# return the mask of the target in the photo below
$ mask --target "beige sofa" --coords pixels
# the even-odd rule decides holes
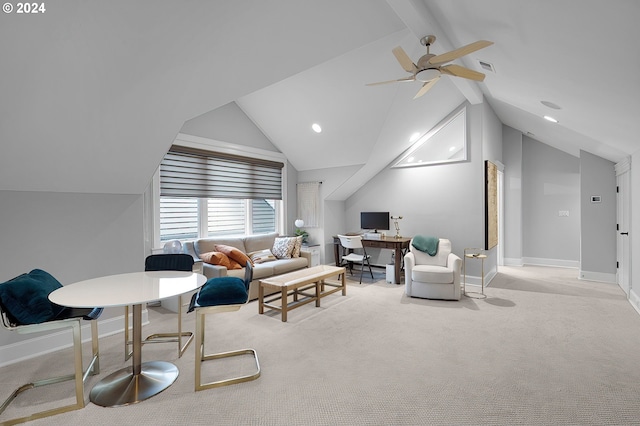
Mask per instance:
[[[246,254],[265,249],[272,249],[277,233],[268,233],[270,234],[251,235],[239,237],[215,237],[195,240],[183,244],[183,250],[193,257],[195,261],[200,261],[200,254],[215,251],[215,245],[220,244],[234,247]],[[258,299],[258,280],[308,267],[311,261],[310,253],[302,251],[298,258],[279,259],[254,265],[253,280],[250,287],[249,294],[249,300]],[[223,266],[203,263],[203,273],[208,278],[231,276],[244,277],[244,268],[228,270]]]

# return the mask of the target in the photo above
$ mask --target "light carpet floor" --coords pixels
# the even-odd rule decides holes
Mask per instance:
[[[258,351],[263,375],[255,381],[194,393],[193,388],[193,346],[179,359],[174,345],[146,345],[143,351],[143,360],[167,360],[176,363],[181,374],[168,390],[136,405],[108,409],[89,403],[84,409],[32,422],[36,425],[177,425],[640,425],[640,318],[617,285],[576,280],[576,270],[538,267],[503,267],[486,290],[487,299],[462,298],[459,302],[407,298],[401,286],[386,283],[381,274],[360,284],[350,281],[346,298],[337,293],[323,299],[320,309],[310,304],[290,312],[288,323],[282,323],[278,314],[258,315],[256,301],[237,312],[208,316],[208,351],[253,347]],[[26,377],[36,379],[49,371],[64,370],[63,351],[0,369],[2,399]],[[88,387],[112,371],[127,365],[122,359],[122,334],[100,339],[102,375],[92,378]],[[56,390],[34,390],[35,395],[21,397],[0,419],[22,413],[28,406],[72,393],[71,384],[55,385]],[[175,326],[175,316],[159,309],[150,309],[151,324],[144,327],[145,335]],[[223,365],[223,373],[249,371],[251,365],[248,359]],[[194,315],[190,314],[184,326],[193,329]],[[207,375],[218,374],[210,362]]]

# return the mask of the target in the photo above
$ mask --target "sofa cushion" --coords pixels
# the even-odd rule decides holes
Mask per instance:
[[[287,259],[278,260],[273,262],[270,262],[267,264],[273,266],[273,275],[278,275],[304,268],[308,266],[308,262],[306,258],[302,257]]]
[[[287,259],[292,257],[293,249],[294,251],[296,241],[296,237],[278,237],[274,239],[274,244],[272,250],[273,254],[279,259]]]
[[[226,245],[219,244],[215,246],[216,250],[227,255],[231,259],[239,263],[242,267],[246,266],[246,263],[249,262],[253,265],[252,261],[245,253],[238,249],[238,248]]]
[[[270,277],[274,275],[274,270],[272,264],[278,261],[273,261],[275,262],[271,262],[260,264],[256,264],[253,268],[253,281],[258,280]],[[231,276],[240,278],[244,278],[245,272],[244,268],[241,269],[228,271],[228,276]]]
[[[4,283],[0,284],[0,301],[13,322],[21,325],[41,323],[52,320],[64,310],[64,307],[55,304],[49,301],[48,295],[55,290],[63,286],[51,275],[45,271],[39,269],[35,269],[27,274],[23,274]]]
[[[419,282],[441,284],[450,284],[454,282],[454,275],[453,270],[448,268],[434,265],[415,265],[412,271],[412,280]]]
[[[277,234],[279,233],[274,232],[266,234],[252,235],[245,237],[244,242],[245,249],[245,253],[253,252],[265,249],[271,249],[273,246],[275,238],[279,235]]]

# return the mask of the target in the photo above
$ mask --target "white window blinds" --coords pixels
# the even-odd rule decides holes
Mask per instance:
[[[217,198],[259,199],[282,200],[282,173],[283,163],[220,153],[211,152],[173,145],[160,164],[160,196],[176,197]]]

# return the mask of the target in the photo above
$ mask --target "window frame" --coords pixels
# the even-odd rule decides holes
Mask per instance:
[[[276,204],[275,231],[281,234],[285,234],[285,213],[287,209],[287,163],[286,158],[283,154],[258,148],[230,143],[179,133],[172,144],[186,147],[254,158],[281,162],[285,164],[282,170],[282,200]],[[160,239],[160,175],[158,166],[152,179],[151,190],[153,225],[152,251],[161,250],[164,244]],[[207,198],[198,198],[199,223],[198,238],[208,238],[207,218]],[[245,229],[251,229],[251,206],[249,202],[246,215],[250,217],[246,221]]]

